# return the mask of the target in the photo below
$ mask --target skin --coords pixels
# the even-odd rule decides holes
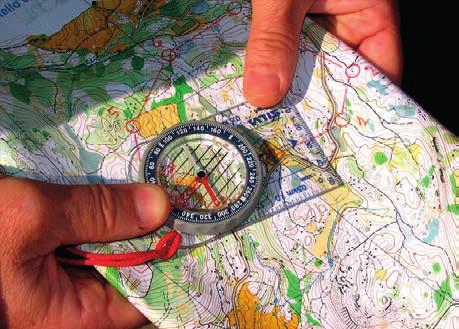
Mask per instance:
[[[314,20],[356,50],[390,78],[396,84],[400,84],[402,73],[402,54],[397,15],[397,2],[392,0],[291,0],[287,1],[269,0],[252,0],[253,11],[252,26],[247,48],[244,79],[244,95],[247,101],[258,107],[267,107],[272,106],[280,102],[287,92],[293,78],[298,58],[299,37],[305,13],[312,14]]]
[[[1,328],[60,328],[135,328],[146,322],[145,318],[111,286],[86,269],[61,266],[54,253],[59,246],[95,241],[112,241],[140,236],[159,228],[167,218],[170,210],[169,199],[165,191],[158,186],[137,184],[123,185],[100,185],[70,186],[47,184],[24,179],[8,178],[3,176],[0,180],[0,211],[2,222],[2,239],[0,239],[0,287],[1,295],[0,304]]]
[[[146,322],[145,318],[112,287],[86,269],[64,267],[55,259],[55,250],[62,245],[119,240],[143,235],[160,227],[167,218],[170,208],[167,194],[159,187],[136,184],[112,186],[108,185],[72,186],[62,186],[0,176],[0,211],[2,223],[2,238],[0,242],[0,328],[93,328],[135,328]],[[395,1],[385,0],[252,0],[253,10],[253,19],[245,65],[244,94],[247,100],[255,106],[265,107],[274,105],[280,101],[287,92],[293,76],[298,56],[299,36],[304,16],[307,12],[313,14],[316,21],[358,51],[396,83],[401,81],[402,63],[400,39]]]

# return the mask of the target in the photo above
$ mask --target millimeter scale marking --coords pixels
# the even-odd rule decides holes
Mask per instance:
[[[265,178],[263,195],[255,212],[245,221],[235,229],[241,228],[268,217],[273,216],[330,191],[344,184],[336,171],[331,165],[322,149],[295,106],[283,104],[266,110],[250,108],[245,102],[231,108],[215,114],[207,119],[230,125],[251,141],[258,150],[261,162],[267,167],[267,163],[262,159],[272,159],[272,152],[266,152],[258,145],[271,141],[273,145],[277,142],[279,146],[275,151],[286,153],[291,156],[281,136],[275,135],[270,127],[275,123],[281,123],[283,132],[294,129],[296,138],[290,146],[293,150],[300,148],[297,153],[302,154],[301,162],[305,163],[304,167],[293,169],[286,166],[280,161],[272,167]],[[286,184],[290,184],[295,181],[304,182],[284,190]],[[269,194],[273,189],[278,192]],[[264,135],[263,128],[267,128]],[[319,176],[314,179],[314,175]],[[309,181],[307,185],[304,181]]]

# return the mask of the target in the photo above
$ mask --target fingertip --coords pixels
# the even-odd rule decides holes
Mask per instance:
[[[279,76],[279,73],[272,70],[249,69],[245,74],[243,84],[244,96],[247,101],[254,106],[264,108],[273,106],[280,102],[288,90],[282,84],[282,77]]]
[[[166,190],[162,186],[151,184],[140,184],[135,187],[134,196],[134,201],[138,217],[139,227],[143,230],[153,230],[164,224],[168,217],[171,210],[170,198]]]
[[[257,1],[254,5],[254,16],[248,41],[245,60],[245,68],[243,87],[245,99],[254,106],[263,107],[271,107],[280,102],[287,93],[293,79],[297,64],[299,52],[300,33],[305,11],[290,5],[282,6],[280,2],[272,1],[263,2]]]
[[[278,104],[282,100],[283,96],[273,95],[252,95],[244,93],[244,96],[247,102],[251,104],[253,106],[261,108],[267,108],[272,107]]]

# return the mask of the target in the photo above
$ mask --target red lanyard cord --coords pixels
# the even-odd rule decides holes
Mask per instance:
[[[68,248],[64,251],[71,254],[71,257],[58,257],[61,262],[66,264],[80,266],[98,266],[119,267],[134,266],[144,264],[150,261],[158,259],[166,260],[171,258],[176,254],[181,242],[181,235],[176,231],[170,231],[163,236],[156,244],[155,249],[151,250],[118,254],[100,254],[83,251],[74,247]]]

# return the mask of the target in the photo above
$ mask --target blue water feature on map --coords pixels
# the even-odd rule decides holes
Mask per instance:
[[[399,116],[404,117],[412,117],[416,114],[415,110],[413,106],[409,104],[404,104],[400,105],[395,105],[391,106],[391,110],[395,110]]]
[[[377,80],[371,80],[371,81],[367,83],[368,88],[369,87],[372,87],[376,89],[380,94],[384,96],[388,95],[387,91],[386,93],[387,85],[385,85],[381,84],[381,82]]]
[[[403,222],[399,220],[398,223],[401,232],[404,236],[407,243],[408,242],[412,240],[413,238],[412,230],[408,225]]]
[[[183,44],[182,44],[179,49],[177,55],[180,56],[187,54],[195,45],[191,42],[187,42]]]
[[[427,234],[422,240],[427,243],[432,243],[438,234],[439,230],[439,219],[437,218],[435,218],[431,220],[428,225],[428,232]]]
[[[209,6],[208,3],[204,2],[201,2],[197,4],[191,10],[193,14],[198,14],[204,12],[208,9]]]
[[[334,262],[331,256],[332,254],[331,250],[332,240],[335,233],[335,231],[337,224],[337,218],[335,218],[335,219],[332,226],[331,231],[328,237],[327,244],[327,261],[329,266],[332,267],[334,264]]]

